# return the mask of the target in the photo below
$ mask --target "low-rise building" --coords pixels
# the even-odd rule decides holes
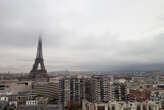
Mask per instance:
[[[113,101],[115,102],[101,103],[103,102],[99,103],[92,103],[85,100],[83,100],[82,106],[82,110],[160,110],[162,107],[160,103],[152,102],[151,101],[147,102],[139,103],[141,102],[125,102],[123,101],[119,102]]]

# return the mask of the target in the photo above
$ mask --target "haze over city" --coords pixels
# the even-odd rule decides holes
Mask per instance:
[[[48,71],[70,70],[73,71],[150,71],[156,69],[164,72],[164,49],[162,49],[164,42],[164,0],[0,0],[0,50],[1,48],[0,57],[0,72],[29,72],[36,56],[36,50],[38,37],[41,33],[43,40],[43,54],[45,61],[45,65]]]

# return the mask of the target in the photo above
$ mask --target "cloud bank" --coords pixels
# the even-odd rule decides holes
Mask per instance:
[[[48,0],[1,0],[0,3],[0,55],[0,72],[29,72],[35,59],[37,42],[38,37],[41,32],[43,39],[45,64],[48,71],[64,70],[83,71],[147,71],[157,69],[164,71],[163,67],[164,65],[164,50],[162,49],[164,42],[164,1],[160,0],[156,1],[152,0],[141,0],[143,1],[135,0],[95,0],[54,0],[56,1]]]

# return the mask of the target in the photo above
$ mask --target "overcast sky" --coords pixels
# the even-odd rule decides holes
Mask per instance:
[[[164,47],[164,0],[0,0],[0,72],[29,72],[32,68],[36,56],[37,40],[40,32],[43,38],[43,52],[46,67],[48,71],[70,70],[77,71],[145,71],[157,69],[164,71]]]

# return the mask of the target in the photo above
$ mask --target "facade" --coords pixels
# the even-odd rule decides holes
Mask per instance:
[[[31,89],[31,81],[7,81],[2,83],[1,81],[0,88],[0,95],[8,95],[17,94],[21,92],[30,91]]]
[[[0,96],[0,102],[5,102],[9,104],[10,105],[15,105],[17,108],[17,106],[28,105],[34,105],[38,104],[37,101],[37,95],[32,93],[28,93],[26,94],[11,95],[8,95]]]
[[[100,103],[94,103],[88,102],[85,100],[83,100],[82,106],[82,110],[160,110],[162,107],[160,103],[152,102],[151,101],[147,102],[139,103],[141,102],[116,102]]]
[[[143,102],[149,100],[150,95],[151,93],[151,91],[147,90],[134,90],[130,89],[129,92],[131,96],[132,99],[133,97],[133,100],[139,102]]]
[[[71,96],[70,83],[70,79],[68,78],[62,78],[64,79],[60,79],[59,82],[59,103],[60,103],[65,106],[67,106],[67,105],[71,100]]]
[[[57,103],[59,91],[58,92],[59,88],[58,83],[37,83],[33,84],[32,90],[33,92],[38,94],[39,96],[43,96],[48,98],[50,102],[51,101],[56,102]]]
[[[156,101],[163,102],[164,104],[164,90],[155,90],[151,92],[150,97],[151,102],[152,101]]]
[[[113,100],[118,101],[127,101],[128,99],[127,95],[128,97],[128,93],[126,85],[122,83],[115,83],[117,84],[113,84],[112,92],[113,96],[112,94],[113,98]]]
[[[81,78],[62,78],[64,79],[60,79],[59,82],[59,102],[63,104],[65,106],[67,106],[71,104],[80,104],[82,101],[82,99],[85,99],[85,79]]]
[[[71,100],[74,102],[76,102],[80,104],[83,98],[84,100],[85,98],[85,79],[81,78],[71,78]]]
[[[91,85],[92,100],[94,102],[107,102],[111,100],[112,98],[112,86],[110,82],[109,78],[102,77],[96,76],[94,76],[91,80],[91,82],[90,87]]]
[[[93,86],[91,82],[92,82],[91,79],[92,78],[86,78],[85,83],[85,94],[86,98],[85,99],[91,102],[92,102],[93,92],[92,93],[93,89],[92,91],[93,87],[91,86]]]

